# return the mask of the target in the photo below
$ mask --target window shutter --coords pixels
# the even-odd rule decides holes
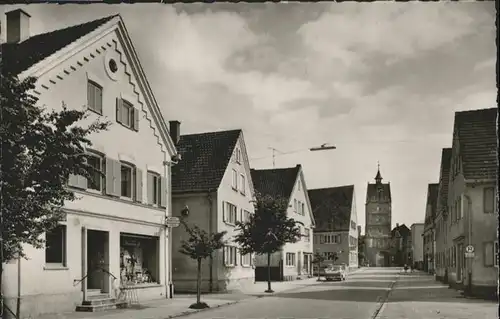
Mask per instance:
[[[122,119],[123,105],[123,101],[121,98],[117,97],[116,100],[116,120],[118,123],[122,123]]]
[[[87,189],[87,178],[81,175],[77,175],[77,187],[81,189]]]
[[[161,193],[160,198],[160,204],[162,207],[166,207],[167,205],[167,191],[166,193],[167,185],[167,180],[165,177],[161,177],[161,185],[160,189]]]
[[[226,222],[226,218],[227,212],[226,213],[227,208],[227,204],[226,202],[222,202],[223,219],[224,222]]]
[[[153,175],[148,173],[147,176],[147,204],[152,205],[153,203],[154,181],[154,177]]]
[[[106,194],[111,195],[115,195],[114,186],[114,163],[115,163],[112,159],[108,158],[106,158]]]
[[[113,187],[114,193],[116,196],[120,196],[121,194],[121,166],[120,162],[115,160],[114,163],[113,167],[114,169],[113,175],[114,177],[113,182],[114,186]]]
[[[143,177],[142,170],[136,168],[136,181],[135,179],[136,185],[136,201],[142,203],[143,197]]]
[[[78,187],[78,175],[70,174],[69,173],[68,186],[74,187]]]
[[[133,109],[134,115],[134,130],[137,131],[139,130],[139,109],[135,108]]]

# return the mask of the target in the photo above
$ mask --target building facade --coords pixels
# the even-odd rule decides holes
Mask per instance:
[[[80,124],[86,125],[101,117],[106,117],[112,124],[107,130],[90,136],[92,147],[85,150],[90,157],[89,164],[105,175],[97,174],[89,179],[71,174],[68,185],[80,199],[64,204],[65,217],[56,228],[45,234],[46,246],[43,250],[25,246],[28,259],[9,261],[5,266],[3,276],[5,302],[11,309],[19,293],[21,297],[21,312],[24,317],[34,317],[46,313],[57,313],[92,307],[81,305],[94,294],[105,300],[121,299],[124,293],[132,292],[141,300],[170,297],[168,289],[168,242],[165,218],[170,215],[169,168],[176,153],[173,141],[140,65],[122,19],[117,15],[31,37],[28,29],[31,16],[19,9],[7,13],[7,42],[2,45],[2,58],[9,62],[7,68],[21,79],[32,76],[37,78],[36,88],[32,92],[38,99],[38,104],[60,112],[63,102],[68,109],[81,109],[83,104],[88,110],[90,116]],[[149,187],[154,180],[156,188]],[[33,56],[33,49],[39,53]]]
[[[435,249],[435,224],[434,224],[436,213],[436,208],[438,195],[439,183],[434,183],[432,184],[428,184],[427,197],[423,236],[424,254],[423,258],[424,262],[424,268],[423,270],[431,274],[434,274],[434,261]]]
[[[448,195],[448,190],[451,155],[451,148],[442,149],[438,193],[438,198],[434,226],[435,224],[435,275],[436,279],[442,281],[446,282],[448,277],[448,272],[447,267],[448,261],[445,247],[446,247],[448,239],[447,236],[448,229],[445,225],[447,219],[448,209],[447,199]]]
[[[269,169],[252,169],[251,174],[256,191],[263,195],[269,195],[275,198],[279,197],[286,199],[289,203],[287,213],[288,217],[303,223],[301,229],[303,236],[300,240],[295,243],[288,243],[278,252],[271,256],[272,273],[271,276],[274,280],[293,280],[312,276],[313,243],[312,235],[315,224],[304,176],[302,166],[299,164],[294,167],[289,168]],[[256,281],[264,281],[268,279],[267,270],[267,256],[255,256],[255,277]]]
[[[358,240],[359,232],[357,222],[357,217],[354,185],[336,187],[316,189],[309,190],[309,198],[310,198],[316,225],[313,242],[314,251],[322,254],[325,258],[324,264],[346,264],[351,269],[359,268],[358,253]]]
[[[368,183],[365,207],[365,256],[367,263],[371,266],[389,266],[391,262],[390,253],[391,240],[392,204],[390,183],[382,183],[382,178],[379,167],[375,179],[375,183]]]
[[[444,226],[447,230],[447,237],[445,249],[448,257],[447,267],[448,281],[450,285],[475,294],[495,299],[497,294],[498,270],[498,217],[496,196],[497,192],[496,180],[497,176],[496,126],[498,109],[494,108],[459,112],[455,114],[453,141],[450,162],[449,186],[447,196],[447,204],[449,208],[449,214]],[[472,248],[472,253],[466,247]]]
[[[410,229],[411,235],[411,249],[412,259],[413,265],[416,269],[423,270],[424,266],[424,246],[423,237],[424,227],[424,223],[416,223],[411,225]]]
[[[405,265],[409,266],[413,265],[412,252],[412,237],[411,230],[404,224],[401,225],[397,223],[395,228],[391,232],[391,265],[401,267]]]
[[[196,225],[209,233],[226,231],[226,246],[204,262],[202,266],[202,291],[206,292],[238,290],[245,285],[254,283],[254,271],[253,258],[250,254],[241,256],[237,245],[232,239],[235,234],[235,222],[246,220],[254,211],[253,203],[254,193],[247,153],[242,130],[232,130],[186,135],[181,136],[177,148],[183,159],[179,164],[173,167],[172,176],[172,206],[174,215],[184,219],[188,226]],[[197,265],[195,260],[179,252],[183,240],[188,240],[188,234],[185,228],[182,226],[175,229],[172,254],[174,288],[176,292],[195,292],[197,285]],[[189,210],[189,215],[185,217],[181,213],[186,206]]]

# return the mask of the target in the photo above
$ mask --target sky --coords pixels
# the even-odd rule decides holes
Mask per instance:
[[[378,161],[385,182],[390,181],[392,194],[392,225],[424,222],[427,184],[438,182],[441,148],[451,147],[454,111],[496,107],[496,80],[495,11],[494,2],[382,3],[345,3],[211,4],[58,5],[54,4],[1,6],[1,20],[5,27],[5,12],[21,7],[31,15],[30,28],[32,35],[84,22],[117,13],[121,14],[166,120],[180,120],[182,134],[242,128],[252,168],[273,168],[271,147],[277,148],[276,167],[289,167],[302,164],[308,189],[348,185],[355,185],[358,221],[364,232],[366,185],[374,180]],[[337,146],[336,150],[311,153],[308,149],[325,143]]]

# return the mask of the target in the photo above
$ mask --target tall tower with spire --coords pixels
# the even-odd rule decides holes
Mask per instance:
[[[391,196],[390,183],[382,183],[383,178],[380,169],[380,164],[377,162],[377,172],[375,178],[375,183],[368,183],[367,188],[367,193],[365,207],[365,258],[370,264],[370,266],[390,266],[391,262],[390,251],[391,229],[391,202]]]

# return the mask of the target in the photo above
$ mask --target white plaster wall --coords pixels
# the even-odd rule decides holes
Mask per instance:
[[[236,144],[236,147],[242,150],[242,159],[240,164],[235,161],[235,150],[230,161],[217,192],[217,214],[213,214],[216,219],[216,227],[217,231],[227,231],[226,239],[229,244],[234,244],[233,239],[237,232],[235,227],[224,222],[223,217],[223,202],[227,201],[237,206],[239,215],[241,209],[248,210],[252,215],[254,212],[254,206],[252,200],[252,194],[253,190],[250,183],[250,168],[248,163],[245,159],[243,155],[246,151],[244,149],[244,142],[241,135]],[[238,257],[238,265],[233,267],[224,267],[222,250],[217,255],[216,263],[218,280],[223,281],[227,284],[227,289],[235,289],[240,285],[239,281],[254,281],[254,271],[253,267],[241,266],[239,254]],[[240,174],[244,174],[246,184],[244,196],[240,191],[233,190],[232,185],[232,171],[234,168],[238,173],[238,185],[240,182]]]
[[[81,109],[87,102],[87,81],[89,77],[103,86],[103,117],[113,123],[108,130],[91,136],[93,148],[116,160],[124,159],[133,163],[143,171],[143,202],[147,201],[146,170],[153,170],[163,176],[163,161],[171,157],[165,153],[166,147],[160,139],[155,124],[152,120],[147,107],[134,79],[128,73],[130,67],[125,59],[122,48],[117,39],[116,34],[112,32],[97,42],[83,49],[40,77],[36,90],[39,94],[39,104],[49,109],[59,110],[63,100],[69,109]],[[80,287],[73,285],[73,280],[82,277],[81,262],[81,226],[110,230],[110,252],[118,255],[110,257],[112,273],[119,274],[119,232],[124,231],[133,233],[154,234],[158,235],[165,211],[143,205],[135,204],[122,200],[112,200],[103,196],[89,195],[78,192],[79,200],[67,203],[66,207],[82,214],[68,216],[68,269],[53,271],[44,270],[44,250],[36,250],[30,246],[25,248],[30,260],[22,261],[22,295],[53,294],[66,294],[80,291]],[[142,109],[138,132],[130,130],[115,122],[115,99],[121,95],[132,98],[135,106]],[[4,279],[4,292],[8,297],[17,293],[17,265],[9,264],[5,266]],[[121,62],[116,82],[107,76],[104,66],[105,56],[110,56]],[[164,241],[160,240],[161,261],[165,258]],[[93,113],[81,125],[89,123],[98,117]],[[162,262],[160,278],[164,278],[165,269]],[[44,309],[54,309],[47,305],[43,305]],[[158,290],[159,297],[163,290]],[[116,217],[112,221],[109,216]]]
[[[295,183],[290,200],[287,212],[288,217],[301,222],[305,225],[301,227],[304,234],[304,228],[308,228],[310,232],[309,242],[305,238],[301,238],[298,242],[285,244],[282,250],[284,276],[295,276],[299,275],[299,267],[298,262],[301,261],[300,269],[303,270],[304,253],[313,253],[313,234],[311,212],[308,205],[308,197],[307,190],[301,177],[302,173],[300,171],[299,177]],[[286,266],[286,253],[296,253],[296,266]],[[304,216],[294,211],[294,199],[304,204]],[[299,182],[300,184],[300,191],[299,188]]]

